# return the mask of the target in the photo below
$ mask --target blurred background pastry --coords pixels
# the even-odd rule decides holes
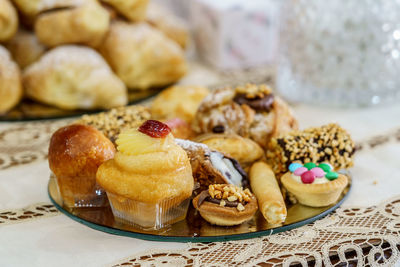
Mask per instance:
[[[187,24],[183,20],[178,17],[174,16],[169,10],[158,4],[150,1],[147,11],[146,21],[150,24],[155,27],[161,31],[167,36],[179,44],[182,48],[186,48],[189,40],[189,34]]]
[[[234,89],[228,87],[219,89],[213,92],[204,99],[197,112],[194,122],[194,130],[199,133],[235,133],[250,138],[265,148],[270,138],[297,128],[297,122],[287,104],[278,97],[274,95],[270,87],[263,85],[248,84],[244,86],[239,86]]]
[[[9,0],[0,0],[0,42],[3,42],[8,40],[12,38],[16,32],[18,28],[18,17],[17,12],[14,7]]]
[[[11,58],[10,54],[4,47],[0,45],[0,114],[8,111],[18,103],[22,97],[23,93],[21,81],[21,77],[20,70],[18,66]]]
[[[107,160],[114,157],[115,149],[114,145],[101,132],[90,126],[74,124],[68,126],[62,127],[53,134],[50,141],[48,158],[50,168],[56,177],[59,188],[65,205],[69,207],[80,206],[100,206],[107,202],[104,197],[104,190],[102,193],[96,182],[96,173],[99,166]]]
[[[144,20],[146,17],[147,5],[148,7],[149,0],[101,0],[102,2],[107,4],[111,6],[117,10],[120,14],[130,21],[135,22]]]
[[[168,119],[179,118],[184,120],[189,123],[191,123],[200,104],[205,97],[209,94],[209,90],[207,88],[199,86],[181,85],[177,85],[168,88],[164,90],[157,96],[155,98],[151,105],[151,113],[154,118],[163,119]]]
[[[11,40],[8,41],[5,45],[10,52],[13,58],[17,63],[21,69],[23,69],[32,63],[36,61],[43,55],[47,48],[41,43],[39,41],[34,33],[30,31],[24,29],[20,27],[20,28]]]
[[[65,44],[84,44],[89,46],[96,47],[100,44],[109,28],[110,18],[109,12],[105,9],[96,1],[87,1],[80,5],[72,7],[59,9],[48,10],[38,15],[34,26],[36,35],[41,42],[50,47]]]
[[[102,57],[94,50],[88,47],[74,46],[62,46],[51,50],[41,57],[39,61],[26,68],[23,75],[23,82],[27,96],[40,102],[66,109],[87,109],[110,108],[124,105],[128,102],[126,87],[119,78],[114,75],[109,67]]]
[[[156,29],[145,23],[130,24],[122,21],[116,21],[111,24],[110,29],[104,41],[100,47],[100,51],[117,75],[122,79],[129,89],[145,90],[151,87],[156,87],[165,86],[177,81],[186,73],[187,68],[182,48]]]

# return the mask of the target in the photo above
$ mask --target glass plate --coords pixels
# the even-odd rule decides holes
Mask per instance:
[[[33,101],[34,100],[25,99],[14,108],[10,111],[5,114],[0,115],[0,121],[26,121],[48,119],[55,119],[71,117],[87,114],[96,113],[100,112],[105,110],[65,110],[55,107],[50,106]],[[128,106],[134,104],[154,96],[160,92],[163,88],[156,88],[143,91],[130,91],[128,94],[129,102]]]
[[[61,197],[58,190],[57,183],[55,178],[50,178],[48,189],[49,196],[54,205],[63,213],[74,220],[79,222],[94,229],[112,234],[154,241],[183,242],[209,242],[224,241],[246,239],[269,235],[294,229],[315,221],[323,217],[332,212],[341,205],[349,193],[351,186],[351,182],[345,189],[337,203],[326,207],[317,208],[309,207],[298,204],[288,206],[287,213],[287,218],[284,224],[280,225],[271,225],[266,222],[261,213],[257,211],[254,217],[249,221],[237,226],[229,227],[214,226],[203,220],[191,204],[186,219],[157,231],[146,231],[133,226],[115,221],[110,206],[96,208],[92,207],[84,208],[70,208],[63,206]],[[349,172],[345,174],[350,178]]]

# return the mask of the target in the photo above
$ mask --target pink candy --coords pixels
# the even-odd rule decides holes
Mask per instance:
[[[310,170],[305,172],[301,175],[301,179],[304,184],[310,184],[314,182],[315,178],[315,174]]]
[[[299,176],[300,176],[304,173],[308,171],[309,170],[305,167],[301,167],[297,168],[294,172],[294,175]]]
[[[325,174],[324,170],[318,167],[315,167],[310,170],[310,171],[314,173],[314,174],[317,178],[321,178],[325,176]]]

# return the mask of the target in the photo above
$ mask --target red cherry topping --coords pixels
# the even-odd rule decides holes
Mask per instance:
[[[310,171],[308,171],[304,172],[301,176],[301,179],[304,184],[309,184],[313,183],[315,179],[315,175],[314,172]]]
[[[147,120],[139,127],[138,131],[139,131],[151,137],[156,138],[162,138],[168,135],[171,131],[171,129],[165,124],[159,121],[155,120]]]

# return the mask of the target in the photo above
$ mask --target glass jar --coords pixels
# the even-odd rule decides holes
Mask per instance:
[[[364,106],[398,101],[400,97],[400,1],[366,0],[340,0],[332,1],[310,0],[287,0],[282,11],[280,53],[277,76],[277,89],[288,101],[337,106]]]

